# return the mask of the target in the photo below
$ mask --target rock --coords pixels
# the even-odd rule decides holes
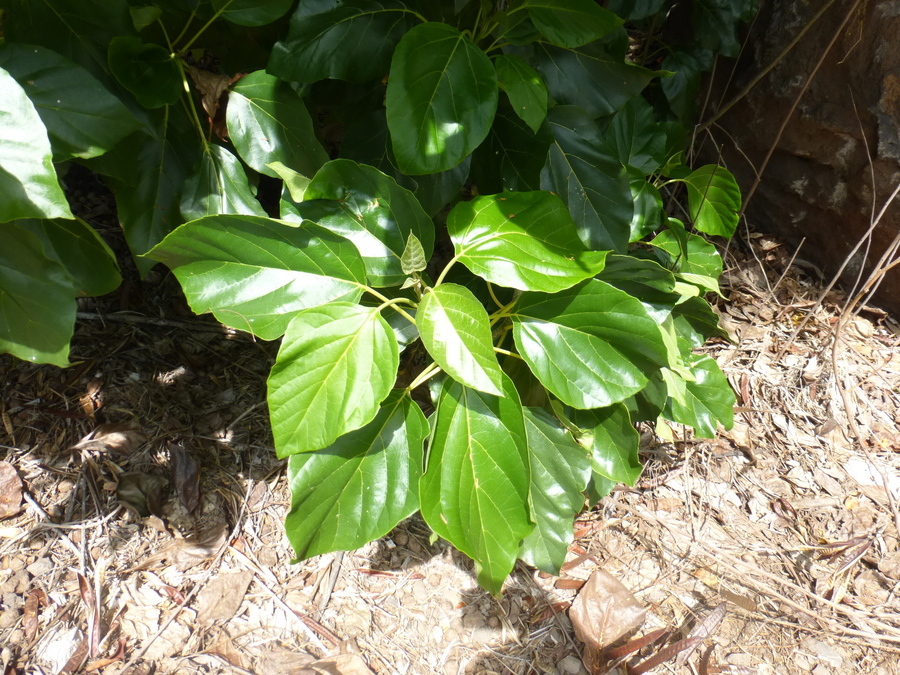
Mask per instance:
[[[20,613],[18,610],[10,608],[3,611],[0,615],[0,629],[4,629],[12,627],[19,619]]]
[[[557,663],[556,668],[558,675],[587,675],[587,672],[579,658],[574,655],[568,655]]]
[[[26,567],[27,572],[34,577],[40,577],[52,571],[53,567],[52,561],[48,558],[41,558]]]
[[[843,658],[833,647],[819,640],[811,638],[801,643],[804,650],[817,657],[820,662],[834,669],[840,669],[843,664]]]

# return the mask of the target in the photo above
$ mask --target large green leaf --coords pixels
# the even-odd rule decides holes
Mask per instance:
[[[496,595],[514,566],[522,539],[534,528],[529,516],[528,500],[530,483],[526,433],[523,410],[513,383],[504,375],[503,382],[504,397],[493,396],[466,387],[448,378],[443,385],[437,400],[433,435],[429,449],[427,468],[420,482],[421,513],[432,530],[475,561],[480,585]]]
[[[122,282],[114,253],[93,228],[81,219],[62,219],[50,220],[24,219],[15,222],[18,226],[37,236],[41,241],[45,256],[61,264],[71,278],[74,292],[78,295],[89,296],[99,296],[113,291]]]
[[[419,305],[416,317],[416,323],[424,345],[439,366],[453,378],[466,386],[491,394],[502,396],[502,374],[493,349],[493,343],[488,315],[484,307],[467,288],[454,284],[441,284],[424,295]]]
[[[302,100],[287,83],[261,70],[252,73],[241,79],[229,94],[226,118],[230,138],[242,159],[256,171],[277,178],[279,173],[267,165],[278,162],[306,176],[311,176],[328,160],[328,156],[316,137],[312,120]]]
[[[531,514],[537,526],[523,541],[520,557],[528,563],[550,574],[558,574],[573,539],[573,517],[583,509],[585,499],[583,494],[591,474],[591,463],[587,453],[551,415],[541,408],[524,408],[531,472]]]
[[[680,295],[674,292],[676,280],[672,273],[653,260],[627,255],[612,255],[607,258],[607,266],[598,277],[639,300],[650,317],[660,325],[670,315],[675,305],[683,299]]]
[[[474,273],[493,283],[514,289],[553,292],[568,288],[598,273],[603,269],[606,253],[589,251],[585,248],[563,203],[557,196],[547,192],[513,192],[481,197],[457,205],[448,215],[447,227],[455,248],[456,258]]]
[[[578,48],[571,49],[540,43],[535,46],[536,66],[543,76],[552,97],[560,103],[583,107],[594,118],[612,114],[640,92],[657,75],[652,71],[626,62],[622,51],[612,48],[604,39]]]
[[[627,20],[637,20],[645,18],[660,11],[668,0],[611,0],[608,4],[608,9]]]
[[[194,313],[211,312],[226,325],[251,332],[265,339],[274,339],[282,335],[293,317],[300,311],[338,300],[356,301],[361,293],[360,286],[365,280],[365,271],[358,253],[350,242],[310,222],[294,225],[261,217],[230,215],[214,215],[184,224],[169,235],[149,253],[148,257],[164,263],[175,272]]]
[[[631,166],[648,175],[656,171],[665,161],[666,141],[666,133],[655,120],[652,106],[641,96],[636,96],[627,103],[613,116],[607,131],[607,137],[610,144],[614,149],[619,160],[622,164]]]
[[[349,160],[340,159],[329,162],[319,170],[305,191],[305,202],[295,205],[293,210],[302,218],[312,220],[353,242],[359,250],[366,265],[369,282],[376,286],[388,286],[402,283],[406,276],[402,268],[401,258],[410,234],[414,234],[422,245],[426,258],[430,258],[434,247],[434,225],[414,195],[390,177],[370,166],[356,164]]]
[[[669,399],[664,414],[666,418],[693,427],[696,436],[704,438],[714,438],[718,422],[729,430],[733,425],[734,406],[736,399],[727,379],[713,358],[705,355],[691,355],[689,367],[696,381],[684,383],[684,402],[679,402],[674,396]]]
[[[756,10],[757,0],[694,0],[691,16],[697,38],[703,47],[730,57],[738,57],[741,44],[737,29],[741,21],[750,21]]]
[[[222,17],[233,23],[245,26],[262,26],[273,22],[285,14],[292,6],[294,0],[212,0],[213,9],[217,12],[221,12]]]
[[[328,447],[344,434],[362,427],[376,417],[380,404],[389,394],[396,378],[399,364],[398,346],[392,330],[376,309],[340,302],[301,311],[289,324],[268,380],[268,402],[276,450],[279,458]]]
[[[74,157],[89,158],[105,153],[126,136],[139,128],[138,121],[117,98],[84,68],[48,49],[36,46],[7,43],[0,47],[0,67],[7,69],[23,88],[35,107],[48,133],[55,162],[63,161]]]
[[[642,389],[648,381],[642,370],[647,363],[664,365],[668,362],[666,351],[658,325],[648,314],[639,300],[604,282],[595,279],[557,294],[525,293],[520,297],[512,315],[514,338],[519,352],[542,384],[568,405],[582,409],[604,407],[624,399]]]
[[[486,139],[473,153],[472,178],[482,195],[507,191],[530,191],[540,189],[540,176],[552,138],[548,127],[544,124],[536,134],[514,113],[509,102],[501,100],[489,134]]]
[[[402,5],[395,2],[377,2],[373,0],[347,0],[340,2],[326,0],[318,2],[302,2],[292,17],[287,38],[274,45],[268,67],[269,72],[285,80],[309,82],[330,78],[354,82],[363,82],[380,78],[388,71],[392,54],[397,43],[411,25],[414,16]]]
[[[622,402],[601,409],[573,411],[572,420],[584,433],[578,441],[590,451],[591,465],[594,472],[612,481],[633,485],[643,469],[638,456],[640,436],[632,423],[627,407]]]
[[[70,209],[58,181],[52,161],[51,147],[46,130],[37,112],[23,89],[7,71],[0,67],[0,223],[21,218],[73,218]]]
[[[715,246],[699,235],[666,230],[660,233],[651,241],[651,245],[666,252],[670,258],[675,264],[675,268],[683,279],[695,283],[704,289],[719,293],[718,279],[721,275],[723,267],[722,258]],[[682,245],[687,254],[683,254]],[[673,224],[673,228],[678,226]]]
[[[353,550],[385,535],[401,520],[413,514],[419,507],[418,485],[424,463],[423,443],[429,432],[428,424],[417,404],[403,390],[393,390],[382,404],[373,420],[366,425],[339,438],[329,447],[311,452],[292,455],[288,462],[288,482],[292,492],[291,507],[285,519],[285,531],[298,558],[302,559],[337,550]]]
[[[598,126],[584,109],[570,106],[556,106],[549,111],[548,118],[554,139],[541,178],[541,187],[559,194],[578,227],[578,234],[588,247],[595,250],[613,250],[624,253],[630,237],[634,206],[627,169],[604,148]]]
[[[537,132],[546,116],[548,107],[548,91],[546,85],[538,72],[519,57],[514,55],[500,55],[495,59],[494,64],[499,85],[506,92],[515,114],[522,119],[533,132]]]
[[[663,69],[673,74],[669,77],[663,78],[660,82],[661,88],[667,99],[670,107],[682,122],[687,123],[691,120],[695,112],[697,95],[700,88],[702,72],[710,70],[713,64],[713,55],[710,51],[697,48],[689,49],[682,48],[676,49],[665,58],[661,64]]]
[[[719,325],[719,318],[706,300],[700,297],[692,297],[685,300],[674,307],[672,313],[675,329],[679,338],[686,340],[692,348],[697,348],[703,345],[708,338],[715,336],[730,341],[730,335]]]
[[[740,190],[732,174],[719,165],[706,165],[694,171],[685,179],[689,201],[690,213],[696,229],[707,234],[728,237],[733,234],[738,222],[738,213],[741,207],[741,197]]]
[[[593,0],[523,0],[519,6],[528,10],[529,17],[540,32],[549,42],[564,47],[578,47],[603,37],[622,25],[623,20],[610,11],[602,8]]]
[[[239,214],[265,216],[265,212],[251,190],[246,174],[239,160],[230,152],[221,146],[213,144],[206,144],[206,148],[201,156],[200,163],[185,182],[181,200],[181,215],[185,221],[218,214]]]
[[[0,247],[0,353],[6,352],[24,360],[37,363],[49,363],[63,367],[68,365],[69,345],[74,329],[76,306],[72,281],[62,264],[44,255],[41,239],[13,223],[1,223],[0,236],[3,243]]]
[[[108,56],[110,70],[118,81],[135,96],[139,103],[146,108],[152,109],[175,103],[183,91],[180,69],[170,52],[158,44],[144,43],[140,38],[120,36],[112,39],[109,46]]]
[[[641,171],[632,167],[628,167],[628,172],[634,209],[629,232],[629,243],[639,241],[663,227],[665,215],[663,200],[659,190],[651,183],[647,181]]]
[[[450,169],[465,159],[485,138],[489,130],[497,107],[498,88],[495,70],[485,53],[463,34],[446,24],[429,22],[415,27],[405,34],[398,45],[392,60],[386,95],[387,121],[398,166],[402,172],[409,175],[430,174]]]

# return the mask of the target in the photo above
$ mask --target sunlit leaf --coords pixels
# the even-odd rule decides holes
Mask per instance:
[[[697,381],[684,383],[684,403],[680,402],[674,398],[669,399],[665,413],[665,418],[693,427],[697,436],[704,438],[714,438],[719,422],[728,430],[733,424],[734,407],[736,399],[727,379],[713,359],[705,355],[695,355],[691,357],[690,369]]]
[[[546,85],[538,72],[519,57],[514,55],[499,55],[494,62],[498,81],[500,86],[506,93],[515,114],[522,119],[533,132],[537,132],[546,116],[548,105],[548,91]]]
[[[733,234],[738,222],[738,213],[741,207],[741,197],[740,190],[732,174],[719,165],[706,165],[692,172],[686,179],[691,218],[698,230],[707,234],[729,237]]]
[[[585,432],[580,441],[589,451],[593,471],[613,481],[633,485],[643,469],[638,455],[640,436],[632,423],[627,407],[622,402],[599,409],[573,411],[572,420]]]
[[[191,220],[217,214],[239,214],[265,216],[265,212],[250,188],[247,176],[239,160],[230,152],[221,146],[208,143],[197,167],[185,182],[181,199],[181,213],[184,220]]]

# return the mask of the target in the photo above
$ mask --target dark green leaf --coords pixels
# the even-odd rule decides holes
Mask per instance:
[[[312,220],[353,242],[359,250],[365,263],[370,284],[378,286],[388,286],[402,283],[407,275],[402,270],[401,258],[410,234],[415,234],[423,248],[426,258],[430,258],[434,245],[434,225],[413,194],[397,184],[395,180],[372,167],[339,158],[323,166],[307,187],[304,197],[309,200],[293,207],[301,216]]]
[[[642,19],[650,16],[660,11],[668,0],[610,0],[608,7],[610,11],[614,12],[624,19],[633,21]]]
[[[673,274],[653,260],[636,257],[632,255],[623,256],[615,255],[607,258],[607,267],[598,277],[639,300],[650,317],[660,325],[670,315],[674,306],[684,298],[675,292],[675,278]]]
[[[623,20],[610,11],[602,8],[593,0],[523,0],[518,7],[527,8],[529,16],[536,27],[549,42],[564,47],[578,47],[603,37],[622,25]]]
[[[339,438],[330,446],[321,450],[291,455],[288,464],[288,481],[292,492],[291,507],[285,519],[286,534],[298,558],[302,559],[337,550],[353,550],[385,535],[403,519],[413,514],[419,507],[418,485],[424,463],[423,443],[429,432],[428,423],[418,407],[403,390],[393,390],[381,406],[375,418],[366,425]]]
[[[328,78],[357,82],[362,82],[381,78],[388,71],[392,54],[401,37],[408,31],[414,19],[412,14],[398,3],[367,0],[346,0],[342,2],[302,2],[292,17],[287,38],[273,47],[268,70],[284,80],[306,82],[314,82]]]
[[[416,176],[414,181],[418,184],[414,191],[415,196],[419,200],[427,214],[434,216],[457,197],[469,177],[472,160],[472,154],[457,166],[440,173]]]
[[[89,296],[99,296],[113,291],[122,282],[115,255],[94,229],[80,219],[68,220],[61,219],[47,220],[28,219],[16,221],[18,226],[34,234],[41,240],[45,256],[60,264],[72,278],[73,291],[78,295]]]
[[[287,167],[308,177],[313,175],[328,160],[328,156],[316,137],[312,120],[302,100],[287,83],[263,71],[257,71],[242,78],[229,93],[227,111],[227,124],[230,137],[238,153],[247,164],[258,172],[277,178],[279,173],[267,165],[273,162],[280,162]]]
[[[420,482],[421,513],[432,530],[475,561],[479,583],[490,592],[498,594],[506,577],[514,566],[522,539],[530,533],[534,527],[529,517],[528,501],[530,484],[526,432],[522,407],[513,383],[504,376],[503,384],[504,398],[467,388],[448,378],[440,392],[426,470]]]
[[[295,314],[302,310],[338,300],[357,300],[361,293],[360,286],[365,280],[364,268],[358,253],[350,242],[308,221],[298,227],[261,217],[228,215],[218,215],[186,223],[167,236],[148,256],[169,266],[179,280],[193,311],[198,314],[211,312],[226,325],[251,332],[265,339],[274,339],[282,335]]]
[[[305,310],[296,315],[288,326],[275,363],[268,379],[268,400],[273,434],[277,453],[280,458],[328,447],[344,434],[363,427],[376,417],[380,404],[389,394],[396,378],[399,364],[398,346],[392,330],[376,309],[340,302]]]
[[[634,206],[628,173],[625,167],[606,150],[596,124],[584,110],[569,106],[556,106],[549,111],[548,118],[554,139],[541,176],[542,189],[555,191],[562,198],[578,227],[578,233],[584,243],[593,250],[613,250],[625,253],[630,235]]]
[[[129,10],[135,30],[139,32],[156,22],[162,15],[162,9],[156,6],[148,5],[149,6],[138,7],[130,6]]]
[[[606,477],[593,471],[586,491],[588,498],[588,504],[592,507],[605,497],[610,494],[617,485],[617,481],[613,481]]]
[[[548,90],[540,74],[519,57],[514,55],[500,55],[493,61],[500,87],[506,92],[515,114],[522,119],[533,132],[537,133],[547,113],[548,103]]]
[[[737,30],[740,22],[752,19],[756,9],[756,0],[693,0],[692,19],[696,36],[703,47],[730,57],[737,57],[740,52],[740,41]]]
[[[72,214],[58,181],[52,161],[51,148],[44,125],[24,90],[6,70],[0,68],[0,196],[0,223],[21,218],[73,218]]]
[[[273,22],[285,14],[292,6],[294,0],[212,0],[213,9],[228,21],[244,26],[262,26]]]
[[[514,337],[519,352],[541,382],[566,404],[582,409],[603,407],[631,396],[646,385],[647,379],[641,367],[648,362],[660,365],[668,363],[666,351],[658,325],[647,313],[640,301],[604,282],[595,279],[557,294],[525,293],[519,299],[512,316]]]
[[[140,104],[146,108],[152,109],[175,103],[183,91],[180,69],[169,52],[160,45],[144,43],[139,37],[119,37],[112,38],[108,51],[109,67],[116,79],[128,90],[134,94]]]
[[[667,386],[661,374],[657,372],[651,376],[647,385],[633,396],[623,402],[628,409],[633,422],[640,422],[644,421],[653,422],[657,421],[665,406],[668,398]]]
[[[580,441],[590,452],[592,469],[596,473],[618,483],[634,484],[643,469],[638,456],[640,436],[632,424],[628,410],[624,404],[619,403],[601,409],[573,411],[572,421],[585,432]]]
[[[454,379],[464,385],[486,393],[502,396],[502,374],[493,349],[493,343],[488,315],[484,307],[469,290],[462,286],[444,283],[434,288],[423,296],[418,308],[416,323],[424,345],[437,364]]]
[[[6,43],[0,49],[0,67],[7,69],[23,88],[35,107],[47,131],[56,162],[76,157],[89,158],[105,153],[126,136],[139,128],[139,122],[116,97],[109,93],[98,80],[82,67],[43,47]]]
[[[678,337],[685,339],[693,349],[702,346],[709,337],[717,337],[727,340],[731,339],[729,335],[719,324],[719,318],[705,299],[698,297],[693,297],[687,299],[675,306],[672,313]]]
[[[482,50],[456,29],[442,23],[426,23],[415,27],[403,36],[393,56],[386,96],[387,121],[398,166],[405,174],[412,175],[436,173],[450,169],[457,165],[483,141],[489,130],[497,107],[498,93],[496,74],[490,61]]]
[[[691,120],[695,112],[695,104],[701,81],[701,73],[712,68],[713,56],[710,51],[698,49],[688,50],[676,49],[663,60],[661,67],[668,72],[673,72],[672,76],[661,79],[660,84],[671,109],[681,121],[686,123]]]
[[[639,241],[663,226],[665,214],[662,197],[658,189],[644,178],[640,171],[630,166],[628,171],[632,196],[634,204],[634,211],[630,227],[629,242]]]
[[[733,424],[734,407],[736,398],[725,376],[711,357],[704,355],[693,355],[690,360],[690,369],[697,381],[684,383],[684,403],[679,402],[674,396],[669,399],[664,416],[673,421],[693,427],[696,436],[704,438],[714,438],[718,422],[729,430]]]
[[[652,106],[641,96],[636,96],[623,106],[612,118],[607,133],[610,144],[615,149],[616,155],[622,164],[629,165],[648,175],[656,171],[665,162],[666,135],[663,129],[655,122]]]
[[[217,214],[237,214],[265,216],[265,212],[251,190],[245,171],[237,158],[223,147],[213,144],[207,144],[199,165],[185,182],[181,202],[181,213],[184,220],[191,220]]]
[[[705,165],[691,173],[685,180],[687,187],[691,217],[697,230],[708,234],[729,237],[733,234],[738,222],[738,213],[741,207],[741,197],[740,190],[732,174],[719,165]]]
[[[492,283],[516,289],[553,292],[568,288],[601,272],[607,252],[588,251],[580,241],[573,222],[560,199],[549,192],[510,192],[498,195],[478,197],[468,202],[461,202],[449,213],[447,225],[456,253],[456,259],[476,274]]]
[[[3,244],[0,248],[0,353],[5,352],[34,363],[49,363],[62,367],[68,366],[69,346],[74,327],[76,306],[71,278],[62,265],[44,254],[42,244],[38,237],[12,223],[1,223],[0,230]]]
[[[524,408],[531,472],[531,514],[536,523],[535,529],[523,540],[520,556],[524,561],[549,574],[558,574],[573,539],[573,517],[584,508],[584,491],[591,474],[591,463],[585,450],[575,442],[570,434],[547,412],[538,408]]]
[[[705,240],[702,236],[690,233],[685,233],[686,237],[684,243],[686,250],[686,255],[682,255],[682,243],[679,239],[679,235],[669,230],[662,232],[651,241],[651,245],[663,250],[668,253],[672,261],[677,261],[676,268],[684,280],[698,285],[705,290],[719,293],[717,280],[721,276],[723,265],[721,256],[714,245]]]

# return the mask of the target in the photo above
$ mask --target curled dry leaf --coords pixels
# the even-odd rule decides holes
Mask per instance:
[[[194,458],[179,444],[168,442],[167,446],[170,453],[172,480],[176,493],[181,504],[189,514],[193,514],[200,504],[199,466]]]
[[[593,573],[572,604],[569,614],[577,636],[585,645],[584,663],[597,663],[600,652],[620,638],[638,628],[644,622],[646,610],[630,591],[614,577],[602,568]]]
[[[189,74],[201,98],[202,105],[207,114],[211,129],[220,139],[225,140],[229,137],[225,120],[225,107],[228,99],[226,90],[243,77],[244,73],[233,76],[223,75],[198,68],[194,66],[189,66]]]
[[[141,472],[127,472],[119,475],[116,491],[117,499],[124,505],[132,509],[142,517],[153,515],[161,517],[161,507],[163,494],[168,482],[164,478]]]
[[[318,660],[298,671],[295,671],[295,675],[374,675],[360,656],[356,654],[342,654]]]
[[[8,462],[0,462],[0,519],[9,517],[17,514],[21,509],[23,484],[14,466]]]
[[[709,637],[719,628],[725,617],[727,609],[725,603],[721,603],[712,610],[691,632],[688,637],[703,640]],[[676,665],[680,666],[684,664],[690,656],[697,649],[696,644],[680,651],[676,660]]]
[[[90,453],[111,452],[122,455],[129,455],[148,440],[137,421],[131,421],[123,423],[106,423],[100,425],[70,449]]]
[[[238,611],[253,577],[253,571],[246,570],[238,572],[220,574],[209,581],[199,593],[196,602],[197,616],[196,620],[198,624],[210,623],[219,620],[229,621]]]
[[[22,624],[26,639],[29,643],[33,640],[37,632],[39,620],[39,607],[42,605],[46,607],[48,603],[47,595],[42,589],[36,588],[30,591],[26,594]]]

